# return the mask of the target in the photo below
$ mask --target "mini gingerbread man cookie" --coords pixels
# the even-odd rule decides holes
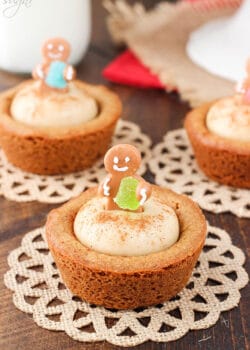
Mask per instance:
[[[246,77],[240,85],[240,86],[237,90],[242,94],[243,94],[242,98],[242,102],[248,104],[250,104],[250,57],[247,61],[246,65],[246,69],[247,75]]]
[[[141,162],[141,156],[138,150],[134,146],[127,144],[120,144],[112,147],[106,154],[104,158],[105,170],[109,173],[99,187],[99,194],[107,198],[106,205],[106,210],[130,210],[139,212],[143,210],[143,205],[150,196],[151,194],[151,185],[142,178],[136,174]]]
[[[37,65],[34,70],[32,74],[34,79],[40,80],[42,82],[41,86],[46,89],[50,89],[63,92],[67,91],[67,83],[75,78],[75,72],[74,68],[66,63],[67,60],[70,54],[70,45],[65,39],[59,38],[52,38],[47,40],[44,44],[42,48],[43,62]]]

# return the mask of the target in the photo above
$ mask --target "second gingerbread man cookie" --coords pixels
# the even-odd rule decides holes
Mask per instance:
[[[141,156],[139,151],[134,146],[127,144],[120,144],[112,147],[106,154],[104,160],[105,169],[109,173],[99,187],[99,194],[107,197],[106,206],[106,210],[127,210],[139,212],[143,210],[143,205],[150,196],[151,194],[151,186],[142,178],[136,174],[141,162]]]
[[[36,79],[41,80],[42,84],[42,88],[48,90],[50,89],[63,92],[67,92],[67,83],[75,78],[75,71],[73,67],[66,62],[70,54],[70,45],[65,39],[61,38],[49,38],[44,44],[42,48],[43,62],[35,67],[33,74],[33,78]]]

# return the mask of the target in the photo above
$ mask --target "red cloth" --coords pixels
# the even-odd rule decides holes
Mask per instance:
[[[115,59],[104,69],[102,73],[105,78],[110,81],[122,84],[127,85],[135,86],[145,88],[164,88],[163,84],[159,81],[158,77],[150,72],[136,57],[131,51],[127,50]]]

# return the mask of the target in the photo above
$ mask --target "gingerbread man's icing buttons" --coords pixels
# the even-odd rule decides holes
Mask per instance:
[[[243,82],[239,84],[236,88],[237,91],[242,94],[242,102],[246,104],[250,104],[250,57],[247,61],[246,66],[246,73],[247,73],[246,77],[243,81]]]
[[[33,74],[33,78],[41,81],[43,88],[51,89],[64,92],[67,91],[68,82],[73,80],[76,74],[74,68],[66,62],[70,54],[70,45],[65,39],[61,38],[51,38],[44,43],[42,48],[43,62],[35,67]]]
[[[141,161],[141,155],[137,148],[128,144],[120,144],[112,147],[106,154],[104,158],[105,170],[109,173],[99,187],[99,194],[106,197],[106,210],[126,210],[137,211],[139,212],[143,210],[143,206],[145,202],[151,195],[151,185],[135,173],[139,169]]]

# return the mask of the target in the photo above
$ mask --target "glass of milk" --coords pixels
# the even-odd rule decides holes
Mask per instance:
[[[41,61],[41,48],[44,41],[49,38],[54,37],[61,37],[66,39],[71,45],[71,54],[69,62],[75,65],[83,58],[90,40],[91,22],[90,0],[0,0],[0,69],[2,69],[13,72],[27,73],[31,72],[35,65]]]

